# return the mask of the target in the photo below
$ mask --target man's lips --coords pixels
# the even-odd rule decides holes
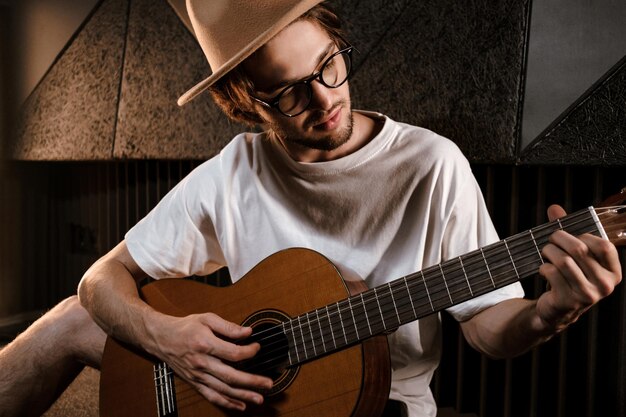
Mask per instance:
[[[339,124],[341,117],[341,106],[338,106],[335,110],[331,111],[329,115],[320,122],[313,125],[314,128],[322,130],[331,130],[335,128]]]

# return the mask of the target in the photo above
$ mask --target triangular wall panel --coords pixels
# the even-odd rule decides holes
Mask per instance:
[[[111,159],[121,71],[121,64],[124,46],[124,35],[128,9],[126,0],[106,0],[99,6],[48,72],[24,104],[13,141],[9,145],[8,156],[15,159],[28,160],[86,160]]]
[[[606,165],[619,166],[626,166],[626,55],[600,80],[567,110],[533,142],[525,149],[521,156],[521,163],[526,164]]]
[[[520,123],[519,115],[530,2],[511,0],[483,0],[469,3],[437,0],[414,2],[407,0],[374,0],[362,2],[338,0],[330,3],[342,19],[350,42],[358,49],[354,56],[355,68],[351,83],[353,106],[359,109],[380,111],[399,121],[411,123],[432,129],[456,142],[472,162],[515,162]],[[184,12],[180,1],[169,1],[181,16]]]
[[[147,158],[170,159],[206,159],[220,151],[244,127],[228,121],[206,93],[181,108],[176,103],[177,98],[188,89],[212,73],[197,42],[165,0],[132,0],[131,5],[117,130],[113,157],[139,159]]]
[[[430,0],[405,2],[393,1],[389,11],[386,2],[358,2],[340,1],[337,8],[349,23],[348,28],[361,27],[352,40],[364,59],[351,82],[354,106],[361,109],[380,111],[397,120],[432,129],[454,141],[472,162],[515,162],[520,123],[519,115],[530,2],[513,0],[484,0],[469,2]],[[378,7],[366,7],[371,3],[375,3]]]

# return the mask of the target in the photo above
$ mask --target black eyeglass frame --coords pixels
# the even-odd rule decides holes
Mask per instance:
[[[307,77],[293,82],[284,87],[278,94],[266,101],[254,96],[251,96],[254,100],[267,107],[275,109],[284,116],[289,117],[294,117],[300,115],[309,107],[312,97],[313,92],[312,91],[311,83],[316,80],[327,88],[338,88],[348,80],[352,71],[352,54],[354,47],[350,45],[334,53],[324,61],[320,68],[320,70]],[[308,102],[301,111],[293,114],[289,114],[282,111],[279,107],[279,102],[283,94],[295,85],[300,83],[304,84],[308,89]],[[333,86],[326,84],[322,78],[322,74],[327,64],[333,59],[342,54],[347,54],[349,61],[349,67],[347,71],[346,77],[340,84]]]

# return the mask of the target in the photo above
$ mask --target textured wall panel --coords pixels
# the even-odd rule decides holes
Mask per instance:
[[[9,144],[9,156],[16,159],[33,160],[61,160],[110,159],[112,150],[111,146],[115,124],[117,100],[119,89],[127,7],[127,0],[109,0],[102,3],[55,63],[24,104],[18,128],[13,143]]]
[[[569,164],[592,165],[626,165],[626,55],[619,63],[568,109],[532,143],[525,149],[521,157],[521,162],[527,164]]]
[[[132,0],[131,5],[117,130],[114,149],[114,158],[205,159],[215,154],[244,127],[230,123],[213,103],[208,94],[204,94],[184,107],[178,107],[176,103],[178,96],[211,73],[202,51],[193,37],[188,31],[165,0]]]
[[[533,2],[529,40],[521,140],[522,150],[527,146],[570,106],[622,58],[626,49],[626,1],[606,0],[551,0]]]
[[[359,48],[364,59],[352,80],[354,107],[381,111],[398,120],[427,127],[454,140],[472,161],[487,162],[505,162],[514,160],[518,140],[520,97],[529,1],[504,0],[444,1],[429,0],[416,2],[377,2],[378,8],[372,11],[370,6],[357,7],[344,0],[337,7],[349,23],[348,28],[355,30],[352,42]]]
[[[350,40],[356,47],[354,76],[351,82],[354,108],[381,111],[398,120],[428,127],[453,139],[472,161],[514,161],[518,135],[518,117],[523,60],[529,1],[500,0],[491,1],[455,2],[451,0],[412,2],[405,0],[355,2],[346,0],[330,1],[343,20]],[[173,7],[180,7],[180,2],[172,2]]]

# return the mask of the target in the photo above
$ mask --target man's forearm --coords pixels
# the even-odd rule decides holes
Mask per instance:
[[[119,339],[139,346],[148,351],[153,351],[153,341],[148,323],[155,319],[155,315],[161,315],[141,300],[138,294],[135,278],[123,262],[111,256],[106,256],[91,267],[80,282],[78,292],[81,303],[90,314],[94,320],[106,333]]]
[[[518,299],[511,299],[502,302],[483,311],[461,325],[465,337],[473,348],[493,358],[505,358],[517,356],[536,346],[550,339],[558,330],[544,322],[536,313],[536,300]]]

